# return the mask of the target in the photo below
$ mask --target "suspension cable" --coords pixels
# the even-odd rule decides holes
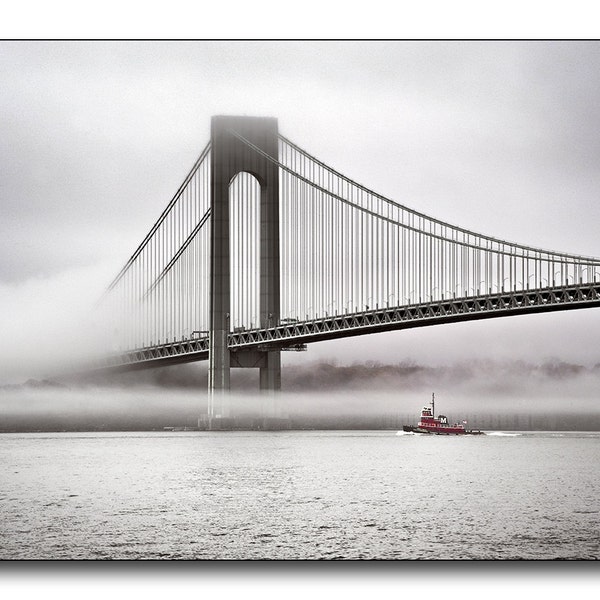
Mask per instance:
[[[121,270],[109,285],[106,291],[111,291],[124,275],[136,259],[144,249],[152,237],[154,235],[182,194],[184,190],[208,154],[211,144],[209,142],[204,149],[175,194],[165,209],[141,243]]]
[[[467,241],[449,238],[433,232],[428,232],[375,212],[320,186],[292,169],[264,151],[235,131],[229,131],[244,143],[268,160],[298,179],[324,194],[378,219],[394,224],[414,232],[447,242],[479,250],[490,250],[484,246]],[[600,258],[550,251],[509,242],[463,229],[429,217],[426,215],[405,207],[360,185],[345,177],[341,176],[348,183],[371,195],[411,214],[422,219],[426,219],[439,225],[470,236],[489,241],[521,251],[521,256],[525,258],[525,252],[533,252],[547,255],[549,257],[557,257],[561,259],[568,259],[562,262],[580,262],[584,264],[595,265],[600,264]],[[492,252],[514,257],[516,253],[498,248]],[[313,160],[310,155],[302,152],[308,159]],[[314,160],[328,169],[330,168],[314,159]],[[286,138],[281,138],[287,143]]]

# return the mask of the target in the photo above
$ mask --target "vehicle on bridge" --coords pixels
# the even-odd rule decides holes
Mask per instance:
[[[468,430],[465,426],[467,422],[449,424],[448,419],[445,415],[439,415],[435,419],[435,394],[432,394],[431,406],[423,406],[421,413],[420,420],[417,426],[405,425],[402,427],[404,432],[424,434],[451,435],[462,435],[466,434],[475,435],[481,435],[484,433],[479,430]]]

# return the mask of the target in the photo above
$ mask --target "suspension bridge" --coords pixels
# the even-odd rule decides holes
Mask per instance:
[[[600,306],[600,259],[537,248],[488,236],[430,217],[371,190],[336,171],[279,133],[276,118],[215,116],[211,123],[211,139],[164,211],[110,285],[100,304],[107,317],[104,342],[111,351],[102,361],[101,369],[130,370],[203,360],[209,360],[209,419],[224,424],[230,417],[226,400],[231,368],[259,368],[261,390],[272,394],[281,388],[281,351],[304,350],[307,343],[452,322]]]

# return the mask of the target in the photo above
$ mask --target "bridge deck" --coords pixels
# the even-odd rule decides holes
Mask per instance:
[[[600,283],[578,284],[566,286],[507,292],[477,296],[446,299],[403,306],[380,308],[369,311],[327,316],[316,319],[283,324],[271,328],[242,331],[228,334],[228,346],[234,352],[248,349],[263,350],[290,348],[297,345],[361,335],[448,323],[534,313],[587,308],[600,306]],[[95,366],[93,370],[113,370],[122,371],[171,365],[208,359],[209,337],[203,337],[198,339],[175,341],[170,343],[130,350],[110,356]]]

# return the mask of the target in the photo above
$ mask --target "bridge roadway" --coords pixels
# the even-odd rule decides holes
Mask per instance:
[[[362,312],[332,315],[305,321],[290,322],[266,329],[256,329],[230,333],[228,339],[229,348],[234,352],[245,350],[294,349],[304,344],[347,337],[426,326],[514,315],[597,307],[600,306],[600,282],[553,287],[438,300],[394,307],[379,308]],[[183,340],[112,354],[93,366],[92,371],[125,371],[171,365],[208,359],[209,337]]]

